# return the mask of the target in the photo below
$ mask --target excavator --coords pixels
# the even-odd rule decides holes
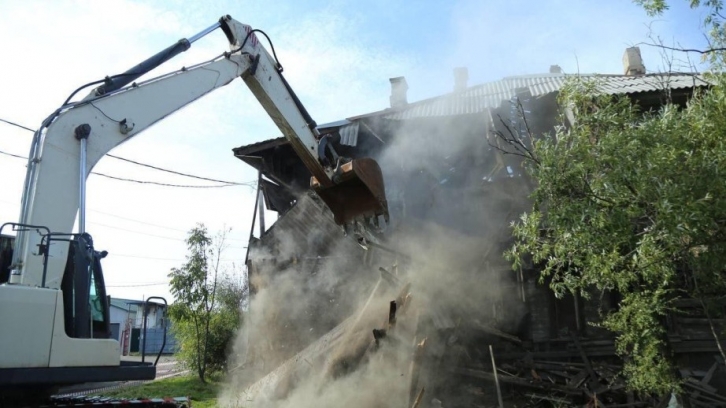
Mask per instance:
[[[388,209],[380,166],[371,158],[350,159],[337,154],[328,138],[320,136],[315,123],[285,79],[273,45],[265,33],[225,15],[218,22],[189,38],[182,39],[126,71],[80,87],[56,110],[42,122],[32,141],[23,191],[19,222],[4,223],[0,228],[0,234],[13,231],[16,235],[7,281],[0,284],[0,406],[8,406],[13,401],[23,403],[51,395],[61,386],[82,383],[155,379],[154,364],[121,362],[119,341],[110,338],[109,309],[101,263],[108,251],[96,251],[92,237],[85,229],[86,179],[94,166],[107,153],[176,111],[240,77],[287,139],[311,174],[310,186],[329,208],[336,223],[344,227],[382,217],[388,223]],[[220,28],[229,42],[229,50],[208,61],[140,82],[134,81],[189,48],[191,44]],[[90,93],[79,101],[71,101],[77,93],[94,85]],[[267,37],[273,55],[264,48],[257,34]]]

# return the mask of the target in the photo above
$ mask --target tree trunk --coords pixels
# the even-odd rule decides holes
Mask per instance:
[[[712,336],[713,336],[719,351],[725,362],[726,360],[726,354],[723,349],[721,345],[720,340],[714,327],[714,325],[709,313],[706,305],[702,297],[699,296],[699,300],[706,316],[711,330]]]
[[[204,371],[202,362],[201,345],[201,340],[199,330],[199,322],[194,312],[192,315],[193,317],[195,332],[196,347],[197,353],[196,352],[197,362],[197,369],[199,378],[202,383],[206,383],[204,376],[205,372]]]

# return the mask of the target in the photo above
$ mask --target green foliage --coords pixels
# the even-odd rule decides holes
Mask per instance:
[[[724,27],[723,0],[687,0],[690,7],[700,11],[703,18],[703,23],[709,38],[709,48],[701,51],[702,61],[709,61],[713,66],[722,70],[726,63],[724,56],[724,52],[726,49],[726,27]],[[669,2],[665,0],[632,0],[637,4],[644,8],[649,16],[658,16],[669,9]]]
[[[645,9],[649,16],[653,16],[662,14],[662,13],[670,8],[665,0],[632,0],[637,4]]]
[[[705,20],[706,23],[712,22],[716,16],[717,18],[723,6],[723,0],[687,0],[691,8],[695,9],[703,6],[708,9],[709,9],[710,13],[706,15]],[[632,0],[637,4],[644,8],[650,17],[660,15],[670,8],[666,0]]]
[[[186,366],[196,371],[201,381],[205,381],[207,370],[218,371],[226,369],[226,358],[237,330],[241,323],[240,309],[246,292],[244,283],[229,276],[220,276],[220,260],[225,247],[226,230],[213,238],[209,237],[206,227],[200,224],[190,231],[187,241],[189,252],[186,263],[182,267],[172,269],[169,275],[171,291],[177,301],[169,307],[169,314],[173,322],[173,331],[180,345],[178,357]]]
[[[240,324],[240,315],[238,311],[220,307],[214,310],[210,314],[209,331],[206,346],[206,370],[214,372],[224,371],[227,367],[227,356]],[[196,330],[193,320],[189,319],[174,320],[173,332],[180,346],[176,356],[185,366],[199,372],[200,350],[196,335]],[[177,304],[172,307],[183,307],[183,305]]]
[[[208,260],[213,255],[211,247],[212,243],[212,239],[208,236],[208,230],[200,224],[189,232],[189,236],[186,241],[190,253],[187,257],[187,262],[180,268],[173,268],[169,275],[171,279],[170,284],[172,293],[176,299],[186,305],[189,310],[183,310],[177,311],[185,313],[190,312],[195,312],[206,307],[213,289],[210,286],[208,281],[209,269]]]
[[[684,108],[668,104],[657,112],[640,112],[628,99],[597,94],[597,83],[574,79],[560,93],[561,107],[570,109],[576,119],[574,124],[558,127],[556,134],[534,141],[533,149],[539,163],[530,163],[529,172],[539,184],[533,194],[534,210],[514,225],[515,245],[506,253],[517,269],[526,258],[542,267],[542,281],[548,280],[556,295],[561,296],[569,292],[585,295],[592,289],[617,291],[622,297],[618,310],[605,316],[603,325],[618,334],[617,351],[627,357],[624,373],[631,388],[640,391],[661,393],[677,389],[664,336],[663,316],[672,309],[673,300],[683,296],[699,298],[722,294],[726,287],[723,271],[726,260],[726,201],[717,198],[726,196],[726,184],[721,182],[726,169],[726,95],[723,76],[713,75],[716,86],[710,91],[696,97]]]

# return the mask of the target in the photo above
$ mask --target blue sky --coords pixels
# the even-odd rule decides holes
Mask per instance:
[[[375,0],[289,1],[199,1],[71,0],[65,1],[0,1],[0,47],[5,61],[0,67],[0,117],[34,128],[80,84],[121,72],[179,39],[195,34],[225,14],[267,32],[274,43],[287,78],[319,124],[388,107],[390,91],[389,77],[405,76],[409,85],[408,100],[414,101],[451,91],[454,67],[467,66],[471,85],[511,76],[547,72],[551,64],[558,64],[567,72],[621,74],[624,48],[648,40],[649,29],[668,43],[703,48],[702,11],[690,11],[685,0],[672,2],[672,10],[655,20],[628,0],[596,1],[432,1]],[[199,190],[139,185],[90,176],[88,182],[88,228],[98,248],[110,251],[104,267],[112,296],[137,298],[158,294],[169,296],[164,282],[170,268],[181,265],[185,256],[184,233],[197,222],[205,222],[213,232],[225,226],[233,228],[224,262],[231,271],[233,262],[240,267],[250,226],[254,189],[245,187]],[[247,181],[256,179],[256,173],[231,155],[231,148],[272,138],[280,133],[240,80],[183,109],[112,152],[117,155],[171,169],[213,178]],[[0,220],[17,221],[24,171],[24,161],[0,155]],[[199,41],[189,51],[159,68],[151,77],[208,59],[228,49],[224,35],[218,31]],[[95,169],[116,176],[180,184],[196,182],[106,158]],[[0,151],[27,156],[31,133],[0,123]],[[658,50],[641,46],[647,70],[656,71],[665,67]]]

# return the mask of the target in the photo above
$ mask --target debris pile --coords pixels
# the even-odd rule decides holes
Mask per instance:
[[[528,199],[534,185],[523,170],[521,155],[503,151],[496,134],[508,135],[525,142],[560,125],[557,97],[561,78],[549,74],[539,77],[509,78],[413,104],[408,108],[392,108],[320,126],[321,132],[330,136],[338,153],[350,158],[373,157],[382,165],[391,220],[378,239],[358,241],[342,234],[323,205],[307,192],[309,176],[285,139],[274,139],[234,149],[235,156],[257,169],[266,181],[260,191],[268,210],[277,211],[281,217],[251,242],[248,264],[253,296],[250,308],[258,323],[251,325],[245,364],[222,400],[229,406],[288,408],[300,406],[391,407],[599,406],[603,407],[667,406],[673,396],[648,396],[629,394],[622,374],[622,359],[616,353],[614,334],[594,325],[622,301],[613,291],[555,297],[537,266],[527,262],[515,272],[501,254],[512,246],[511,223],[532,207]],[[667,317],[668,344],[684,379],[684,396],[694,406],[719,406],[726,398],[726,366],[722,363],[709,372],[719,348],[713,337],[712,320],[700,315],[701,304],[693,304],[693,314]],[[645,106],[652,105],[659,90],[638,85],[638,90],[615,86],[632,77],[608,76],[607,81]],[[674,90],[682,102],[693,92],[692,76]]]

